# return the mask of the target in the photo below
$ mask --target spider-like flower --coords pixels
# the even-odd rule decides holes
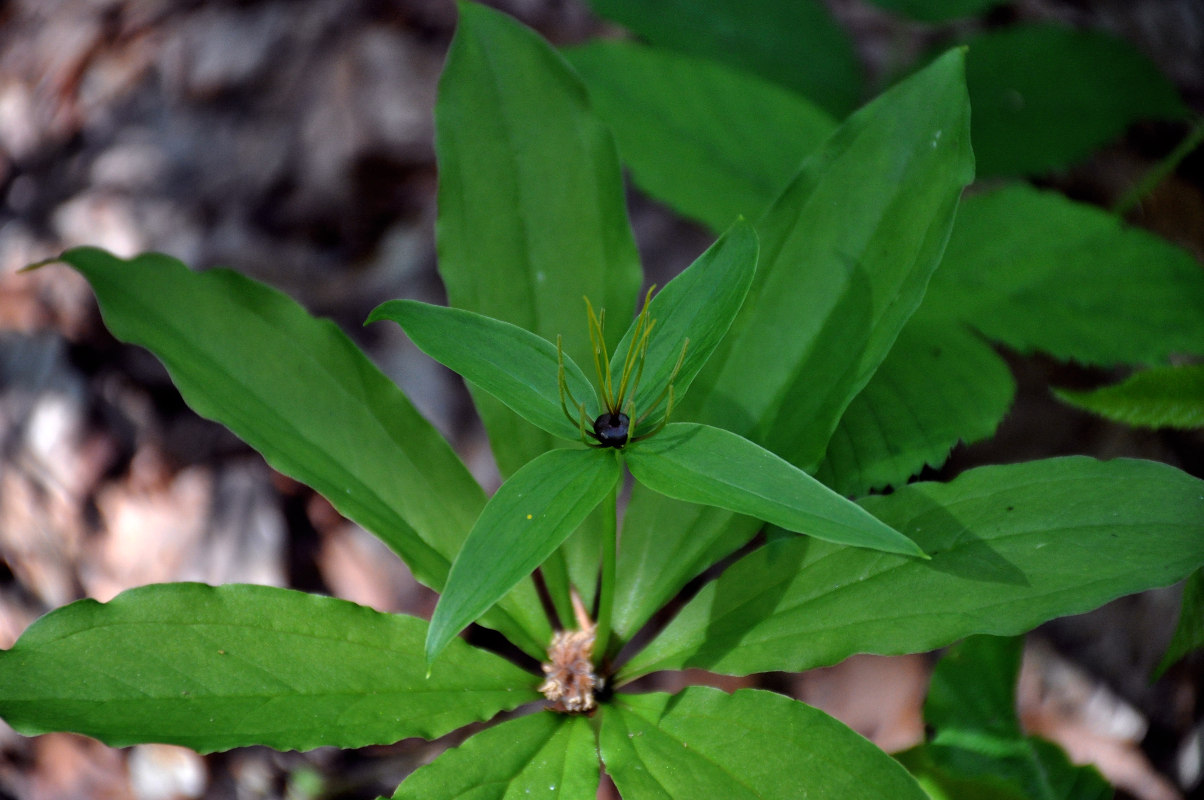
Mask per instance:
[[[648,312],[655,285],[647,293],[629,342],[617,388],[612,379],[610,356],[607,352],[604,338],[605,308],[595,314],[592,304],[585,298],[593,357],[598,381],[598,399],[603,412],[594,419],[591,430],[587,429],[585,403],[577,401],[568,386],[565,371],[562,338],[557,336],[558,382],[561,409],[570,422],[580,427],[582,442],[591,447],[620,448],[647,438],[660,431],[667,423],[674,404],[673,382],[681,368],[689,345],[689,338],[684,339],[681,351],[661,393],[637,417],[634,402],[646,359],[649,340],[656,321]],[[668,396],[664,415],[651,429],[636,437],[635,430]],[[568,410],[569,403],[578,411],[576,417]]]

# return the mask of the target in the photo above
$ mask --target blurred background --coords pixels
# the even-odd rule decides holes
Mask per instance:
[[[229,432],[190,413],[151,354],[119,344],[105,331],[84,279],[62,266],[19,275],[19,268],[83,243],[127,256],[146,250],[164,251],[196,267],[229,266],[283,289],[316,314],[332,317],[355,338],[449,438],[487,488],[499,479],[460,380],[419,355],[394,326],[360,327],[370,308],[389,298],[444,299],[435,267],[433,110],[437,81],[457,15],[451,0],[10,0],[0,3],[0,647],[7,647],[41,613],[84,596],[106,600],[126,588],[159,581],[256,582],[327,593],[383,609],[429,614],[434,599],[382,545],[305,487],[275,473]],[[1190,657],[1153,685],[1147,679],[1173,632],[1179,594],[1172,588],[1118,601],[1092,614],[1056,622],[1030,636],[1021,688],[1021,714],[1029,730],[1059,741],[1077,762],[1094,762],[1126,797],[1160,800],[1201,796],[1204,659]],[[280,753],[254,748],[206,757],[165,745],[113,750],[76,735],[23,738],[0,723],[0,798],[359,798],[391,793],[403,776],[448,744],[413,741],[349,752]],[[934,46],[1023,22],[1050,21],[1121,36],[1158,66],[1197,116],[1204,108],[1204,4],[1197,0],[1017,0],[953,22],[919,23],[866,0],[826,0],[830,15],[851,40],[868,99],[895,77],[901,64]],[[935,477],[948,478],[969,466],[1073,453],[1158,458],[1204,478],[1204,442],[1198,434],[1139,431],[1101,421],[1055,402],[1047,387],[1096,384],[1108,374],[1005,352],[1020,385],[1015,404],[994,439],[957,450]],[[933,657],[861,658],[809,674],[695,679],[723,686],[765,685],[824,708],[889,750],[905,748],[923,736],[920,710]],[[1108,208],[1185,138],[1189,122],[1142,121],[1074,165],[1040,174],[1039,184]],[[1204,258],[1204,155],[1188,155],[1129,218]],[[705,248],[710,235],[632,189],[629,212],[647,269],[663,282]],[[488,3],[512,14],[559,46],[625,32],[579,0],[499,0]]]

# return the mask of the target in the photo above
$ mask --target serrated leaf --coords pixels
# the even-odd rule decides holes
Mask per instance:
[[[560,438],[577,441],[581,439],[580,425],[572,423],[565,414],[559,395],[558,381],[559,361],[556,346],[542,337],[513,325],[472,312],[427,304],[411,300],[393,300],[378,306],[367,319],[368,323],[387,319],[398,323],[421,350],[477,387],[489,393],[527,421]],[[594,389],[576,362],[564,353],[563,366],[568,389],[576,398],[593,398]]]
[[[600,748],[603,763],[623,797],[645,800],[714,797],[736,800],[794,800],[799,797],[925,800],[923,791],[898,763],[852,730],[818,710],[778,694],[748,689],[729,695],[713,688],[691,687],[675,695],[659,693],[616,696],[614,703],[601,708]]]
[[[1133,460],[1099,462],[1081,456],[970,470],[949,483],[918,483],[860,501],[875,516],[913,539],[932,559],[925,561],[794,537],[773,542],[741,559],[700,591],[648,648],[623,667],[620,681],[655,670],[696,667],[732,674],[777,670],[797,671],[835,663],[857,652],[893,654],[930,650],[975,633],[1013,636],[1052,618],[1086,611],[1122,595],[1175,582],[1204,564],[1204,483],[1164,464]]]
[[[1042,351],[1062,359],[1097,365],[1163,363],[1171,353],[1204,354],[1204,272],[1190,254],[1147,232],[1129,228],[1109,214],[1058,195],[1023,186],[1013,186],[970,198],[963,204],[941,268],[935,274],[924,302],[924,312],[936,318],[955,319],[1020,352]]]
[[[535,797],[551,800],[595,800],[599,781],[597,746],[594,733],[587,719],[578,715],[567,716],[545,711],[507,721],[474,735],[461,745],[443,753],[432,762],[416,771],[401,784],[392,800],[442,800]]]
[[[692,382],[726,334],[743,303],[755,274],[758,250],[756,233],[746,221],[739,220],[688,268],[673,279],[651,300],[647,316],[655,321],[645,357],[638,389],[633,398],[635,414],[653,424],[663,416],[668,402],[665,392],[671,376],[674,396],[678,401],[684,398]],[[624,359],[638,323],[634,321],[617,346],[611,360],[612,382],[617,387],[620,383]]]
[[[778,456],[727,430],[690,423],[672,423],[654,437],[625,449],[625,462],[638,482],[674,499],[717,507],[752,516],[788,530],[847,545],[918,556],[925,555],[915,543]]]
[[[537,678],[501,658],[457,642],[448,650],[429,679],[421,649],[427,626],[421,619],[383,613],[341,600],[270,587],[245,585],[210,586],[184,583],[147,586],[124,592],[106,604],[86,599],[55,610],[33,624],[9,651],[0,651],[0,717],[26,735],[65,730],[86,734],[116,747],[143,742],[177,743],[205,753],[259,743],[279,749],[309,749],[320,746],[358,747],[416,736],[431,738],[537,698]]]
[[[1067,403],[1124,424],[1141,427],[1162,428],[1204,428],[1204,365],[1157,367],[1136,373],[1121,383],[1091,391],[1054,390],[1057,397]]]
[[[925,723],[936,731],[926,748],[929,758],[945,772],[973,779],[1002,779],[1018,789],[1020,796],[1034,800],[1106,800],[1112,796],[1112,789],[1093,767],[1075,766],[1057,746],[1034,737],[1025,737],[1016,713],[1016,684],[1019,678],[1024,638],[972,637],[951,647],[935,668],[924,708]]]
[[[427,660],[431,663],[458,632],[481,615],[552,554],[585,518],[617,486],[622,470],[613,450],[563,450],[552,450],[534,459],[504,483],[485,507],[452,566],[448,581],[433,615],[426,643]]]
[[[900,485],[927,466],[939,467],[957,442],[971,443],[992,436],[1011,403],[1015,385],[1006,362],[976,335],[957,323],[933,323],[925,318],[923,306],[902,330],[891,351],[862,391],[849,404],[832,436],[815,477],[845,496],[865,495],[871,489]]]
[[[862,84],[861,70],[849,36],[831,16],[826,7],[816,0],[590,0],[591,7],[600,15],[621,24],[648,42],[743,69],[790,88],[840,118],[847,114],[861,98]]]
[[[1183,116],[1185,108],[1172,84],[1150,60],[1125,41],[1097,31],[1081,31],[1059,26],[1029,24],[983,33],[968,40],[967,78],[973,109],[973,138],[980,176],[1032,174],[1071,165],[1121,134],[1129,124],[1142,119],[1165,119]]]
[[[261,453],[273,468],[316,489],[340,512],[382,539],[403,558],[420,581],[438,590],[443,586],[451,562],[484,504],[484,493],[441,435],[417,412],[402,392],[330,321],[315,319],[283,293],[224,269],[196,274],[168,255],[145,254],[127,261],[91,247],[64,252],[61,259],[82,273],[93,286],[107,327],[122,341],[146,347],[162,361],[188,405],[200,415],[221,423]],[[491,623],[528,651],[539,655],[549,631],[532,586],[506,601]]]
[[[642,273],[627,220],[623,183],[615,146],[607,128],[590,111],[584,86],[558,53],[536,34],[500,12],[472,3],[461,3],[459,23],[440,83],[436,112],[436,148],[439,172],[437,241],[440,271],[452,305],[514,324],[553,342],[562,334],[566,352],[584,364],[590,353],[583,294],[618,319],[630,319]],[[534,431],[486,394],[474,392],[474,399],[485,423],[500,468],[505,476],[555,444],[545,433]],[[621,331],[613,331],[612,346]]]
[[[679,416],[730,430],[770,449],[806,471],[816,468],[845,407],[871,377],[922,296],[925,285],[939,260],[962,186],[972,178],[968,109],[960,53],[956,50],[855,113],[808,161],[757,227],[762,250],[753,286],[731,330],[699,376]],[[745,543],[757,529],[720,511],[691,509],[683,503],[648,497],[637,485],[625,519],[615,609],[615,631],[629,637],[691,578]]]
[[[737,216],[758,218],[804,160],[837,126],[831,116],[799,95],[749,73],[714,61],[632,42],[596,41],[565,51],[565,55],[586,83],[594,109],[612,127],[623,159],[639,188],[684,214],[722,232]]]

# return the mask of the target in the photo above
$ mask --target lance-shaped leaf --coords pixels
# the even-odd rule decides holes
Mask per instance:
[[[618,342],[636,301],[643,274],[627,217],[624,183],[612,135],[590,108],[584,85],[563,59],[543,38],[504,14],[474,3],[461,3],[459,21],[439,87],[435,112],[439,194],[436,231],[440,274],[447,289],[449,304],[514,324],[553,342],[562,334],[565,353],[589,368],[590,346],[583,295],[621,322],[607,333],[609,347]],[[504,477],[557,444],[551,435],[526,423],[491,396],[469,385],[490,440],[491,450]],[[595,583],[601,524],[589,518],[563,548],[569,574],[588,600]]]
[[[1158,428],[1193,428],[1204,427],[1204,364],[1187,366],[1157,367],[1136,373],[1121,383],[1091,391],[1055,390],[1055,394],[1063,401],[1115,421],[1134,426]]]
[[[426,645],[427,660],[432,663],[444,647],[460,630],[480,616],[524,578],[538,567],[615,487],[621,476],[621,467],[613,450],[551,450],[530,462],[504,483],[485,507],[452,566],[448,580],[432,619]]]
[[[200,415],[221,423],[261,453],[273,468],[316,489],[342,513],[382,539],[406,561],[418,580],[441,590],[451,562],[485,502],[484,493],[442,436],[417,411],[402,392],[330,321],[315,319],[285,294],[227,270],[192,272],[179,261],[161,254],[147,254],[125,261],[95,248],[78,248],[60,257],[87,278],[97,296],[106,325],[118,339],[150,349],[163,363],[187,404]],[[521,595],[507,600],[492,623],[530,652],[540,654],[548,629],[532,587],[523,587]]]
[[[600,709],[601,721],[600,745],[603,764],[623,797],[644,800],[716,797],[734,800],[794,800],[801,797],[927,800],[922,790],[898,763],[845,725],[814,708],[775,693],[744,689],[730,695],[708,687],[691,687],[678,694],[621,695]]]
[[[817,466],[844,410],[876,370],[922,297],[929,278],[940,259],[962,186],[972,178],[968,107],[960,52],[951,52],[855,113],[803,165],[799,173],[757,227],[762,249],[754,283],[737,320],[698,378],[682,410],[682,417],[738,432],[808,471]],[[625,522],[615,606],[615,631],[629,637],[690,579],[746,542],[752,531],[715,519],[721,512],[679,513],[683,504],[660,500],[636,486]]]
[[[800,164],[836,127],[832,117],[799,95],[742,70],[710,60],[631,42],[596,40],[564,53],[586,83],[594,109],[613,129],[624,162],[639,188],[719,233],[739,215],[756,220],[788,182]]]
[[[861,70],[849,36],[820,0],[609,0],[590,0],[590,5],[600,15],[616,21],[649,42],[724,63],[757,74],[792,89],[840,117],[848,113],[861,98]]]
[[[553,342],[562,334],[566,352],[585,365],[590,353],[583,294],[618,320],[629,320],[642,278],[638,255],[628,224],[622,175],[614,142],[607,127],[591,113],[584,85],[562,58],[544,39],[506,15],[475,3],[461,3],[459,21],[440,83],[435,113],[439,188],[437,234],[439,266],[450,304],[514,324]],[[545,432],[531,428],[486,394],[473,392],[503,476],[556,445]],[[608,339],[611,347],[623,331],[618,326]]]
[[[950,648],[935,668],[924,710],[925,723],[936,731],[930,742],[924,746],[929,760],[944,772],[969,778],[1002,780],[1017,788],[1020,796],[1034,800],[1105,800],[1112,797],[1112,789],[1093,767],[1074,766],[1056,745],[1025,735],[1016,714],[1015,690],[1023,651],[1023,637],[1007,638],[981,636],[968,639]]]
[[[86,599],[55,610],[34,623],[9,651],[0,651],[0,716],[25,735],[64,730],[87,734],[115,747],[144,742],[176,743],[203,752],[263,744],[279,749],[309,749],[320,746],[358,747],[416,736],[431,738],[535,699],[537,678],[501,658],[456,642],[428,679],[421,649],[428,624],[416,618],[382,613],[346,601],[264,586],[183,584],[154,585],[130,590],[103,604]]]
[[[909,536],[932,557],[926,561],[795,537],[780,539],[744,557],[700,591],[649,647],[623,668],[621,679],[660,669],[695,667],[736,674],[776,670],[796,671],[835,663],[857,652],[896,654],[934,649],[971,634],[1015,635],[1054,617],[1084,612],[1122,595],[1176,582],[1204,564],[1204,482],[1164,464],[1134,460],[1099,462],[1081,456],[970,470],[949,483],[919,483],[861,501],[876,517]]]
[[[366,322],[388,319],[397,322],[422,351],[502,402],[529,422],[556,436],[575,441],[581,439],[580,426],[567,419],[559,397],[558,378],[558,356],[556,346],[539,336],[514,325],[471,312],[407,300],[394,300],[382,304],[371,313]],[[564,354],[565,379],[569,390],[577,400],[588,401],[595,397],[594,389],[580,368],[568,355]]]
[[[756,270],[758,247],[756,233],[750,224],[740,219],[689,267],[671,281],[652,298],[647,316],[654,321],[637,390],[633,398],[635,413],[651,424],[662,416],[668,402],[665,390],[671,375],[675,402],[683,398],[692,382],[728,331],[747,294]],[[638,318],[628,329],[615,350],[611,362],[611,379],[616,388],[620,385],[625,356],[639,324]]]
[[[790,530],[833,542],[923,557],[923,551],[910,539],[776,455],[727,430],[691,423],[670,423],[660,433],[625,450],[625,460],[635,479],[653,490],[679,500],[719,507],[757,518]]]
[[[595,735],[586,717],[542,711],[502,723],[472,736],[463,744],[442,754],[429,764],[417,770],[401,784],[392,800],[449,800],[489,798],[538,797],[553,800],[595,800],[599,781],[598,756]]]

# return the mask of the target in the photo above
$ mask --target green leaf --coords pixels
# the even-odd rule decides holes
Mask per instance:
[[[798,95],[754,75],[716,62],[630,42],[597,41],[565,51],[566,56],[586,83],[594,109],[613,129],[622,156],[639,188],[683,214],[704,223],[716,231],[724,230],[738,215],[756,219],[778,195],[800,164],[836,127],[831,116]]]
[[[31,625],[11,649],[0,653],[0,716],[24,735],[66,730],[85,734],[117,747],[143,742],[177,743],[205,753],[256,744],[282,749],[309,749],[320,746],[358,747],[416,736],[432,738],[537,698],[536,678],[501,658],[457,642],[448,650],[430,679],[420,651],[427,626],[421,619],[383,613],[341,600],[270,587],[246,585],[209,586],[185,583],[147,586],[124,592],[106,604],[83,600],[55,610]]]
[[[913,19],[925,22],[942,22],[980,14],[992,7],[1001,4],[1004,0],[871,0],[878,6],[907,16]]]
[[[900,485],[927,466],[940,467],[958,440],[970,443],[991,437],[1008,409],[1014,395],[1014,382],[1007,364],[982,339],[959,324],[935,323],[925,318],[923,306],[901,331],[889,354],[862,391],[850,403],[828,443],[823,462],[815,477],[841,494],[857,496],[877,488]]]
[[[1014,186],[969,198],[963,205],[940,270],[936,271],[924,303],[925,313],[937,318],[955,319],[1020,352],[1044,351],[1058,358],[1099,365],[1164,363],[1171,353],[1204,354],[1204,273],[1190,254],[1149,233],[1125,227],[1121,221],[1097,209],[1031,187]]]
[[[855,113],[806,163],[757,228],[762,250],[752,288],[731,330],[694,383],[680,416],[739,433],[809,472],[818,467],[843,411],[874,373],[921,297],[942,252],[962,186],[972,178],[968,109],[960,51],[955,50]],[[745,543],[758,528],[722,512],[691,509],[681,503],[650,497],[636,486],[625,520],[615,608],[615,629],[623,637],[632,635],[690,579]]]
[[[1021,796],[1035,800],[1105,800],[1113,795],[1111,788],[1094,768],[1074,766],[1057,746],[1023,734],[1016,712],[1015,687],[1019,677],[1024,638],[979,637],[971,638],[951,647],[935,668],[924,710],[925,722],[937,731],[926,748],[932,761],[947,772],[974,779],[993,778],[1003,779],[1020,790]]]
[[[484,504],[484,494],[447,443],[404,396],[330,320],[317,320],[284,294],[224,269],[195,274],[169,256],[149,253],[127,261],[90,247],[65,252],[61,259],[82,273],[93,287],[107,326],[120,340],[148,348],[163,362],[188,405],[200,415],[221,423],[262,454],[273,468],[316,489],[340,512],[378,536],[405,560],[419,581],[441,590],[452,560]],[[549,632],[532,587],[524,587],[521,595],[507,600],[492,623],[530,652],[541,653]]]
[[[921,744],[899,753],[892,754],[913,776],[932,800],[1028,800],[1015,786],[994,775],[973,779],[952,773],[937,764],[927,745]]]
[[[1113,139],[1137,120],[1181,117],[1185,109],[1172,83],[1143,55],[1125,41],[1094,31],[1079,31],[1052,25],[1021,25],[981,34],[969,40],[967,77],[973,109],[973,140],[981,176],[1033,174],[1071,165]]]
[[[651,301],[647,314],[655,323],[648,345],[638,390],[633,397],[635,412],[641,417],[647,416],[650,425],[662,417],[667,404],[667,397],[652,405],[664,391],[682,353],[683,344],[689,340],[673,384],[675,399],[681,400],[697,375],[726,334],[746,297],[756,269],[758,248],[756,232],[746,221],[739,220],[689,267],[667,284]],[[611,362],[612,380],[615,386],[619,384],[625,356],[638,323],[633,322],[616,348]]]
[[[861,98],[863,75],[850,39],[818,0],[590,0],[591,7],[600,15],[621,24],[649,42],[740,68],[792,89],[840,118],[847,114]]]
[[[557,800],[595,800],[599,781],[597,746],[588,719],[578,715],[564,715],[543,711],[505,722],[474,735],[463,744],[442,754],[429,764],[419,769],[404,781],[393,796],[393,800],[456,800],[461,797],[479,800],[532,796]]]
[[[534,33],[503,14],[473,3],[460,4],[460,20],[440,83],[436,112],[436,148],[439,172],[437,241],[440,273],[447,288],[449,304],[517,325],[554,343],[561,333],[567,353],[584,365],[591,356],[583,295],[621,321],[630,318],[641,278],[638,256],[627,221],[624,190],[616,149],[608,129],[590,113],[585,88],[560,55]],[[555,446],[554,438],[529,426],[482,391],[473,392],[502,475],[509,475],[535,456]],[[616,327],[610,340],[612,347],[623,329]]]
[[[963,52],[956,49],[857,112],[813,155],[757,227],[762,241],[761,265],[740,316],[705,371],[712,393],[701,410],[702,419],[753,437],[809,472],[816,466],[844,409],[874,373],[920,300],[944,250],[962,187],[973,178],[973,159],[969,147],[969,112],[963,78]]]
[[[554,344],[522,328],[472,312],[427,304],[411,300],[393,300],[378,306],[367,319],[368,323],[384,319],[396,321],[422,351],[496,398],[529,422],[554,435],[573,441],[581,439],[580,428],[565,416],[558,390],[558,353]],[[579,398],[594,398],[594,389],[578,365],[565,353],[564,362],[566,383],[573,395]]]
[[[908,538],[774,454],[727,430],[691,423],[672,423],[657,435],[625,450],[625,461],[637,481],[674,499],[714,506],[761,519],[784,528],[831,542],[923,557],[923,552]]]
[[[1180,613],[1176,629],[1170,644],[1154,673],[1155,680],[1186,655],[1204,646],[1204,571],[1198,570],[1186,579],[1183,589]]]
[[[1072,405],[1098,414],[1114,421],[1133,426],[1157,428],[1204,428],[1204,365],[1189,366],[1157,367],[1134,374],[1120,384],[1089,391],[1054,390],[1058,398]]]
[[[602,760],[622,796],[641,800],[721,797],[726,799],[791,800],[801,797],[855,799],[925,800],[924,794],[909,775],[894,760],[849,728],[818,710],[778,694],[745,689],[730,695],[708,687],[690,687],[677,694],[617,695],[613,704],[602,706],[600,741]]]
[[[554,450],[537,457],[505,482],[486,506],[452,566],[446,586],[433,615],[426,645],[427,661],[431,662],[458,632],[481,615],[551,555],[617,484],[622,471],[614,450]]]
[[[912,538],[932,559],[925,561],[795,537],[783,538],[744,557],[701,590],[654,642],[622,668],[621,681],[655,670],[697,667],[732,674],[777,670],[797,671],[835,663],[857,652],[893,654],[927,651],[975,633],[1013,636],[1052,618],[1087,611],[1119,596],[1176,582],[1204,564],[1204,483],[1164,464],[1132,460],[1098,462],[1082,456],[970,470],[949,483],[916,483],[888,495],[865,498],[861,503],[878,518]]]

